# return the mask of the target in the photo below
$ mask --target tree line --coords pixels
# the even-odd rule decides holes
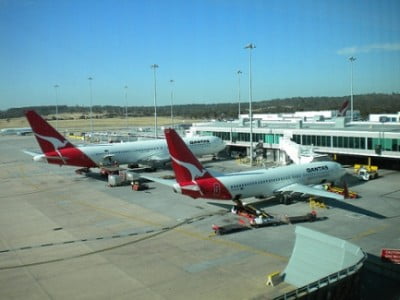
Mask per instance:
[[[341,97],[299,97],[258,101],[253,101],[252,105],[253,109],[253,113],[288,113],[297,111],[324,110],[338,110],[344,101],[349,100],[351,96],[345,96]],[[230,103],[202,104],[194,104],[174,105],[174,116],[181,117],[187,119],[228,119],[237,118],[238,112],[238,102],[232,102]],[[369,114],[378,113],[396,113],[400,111],[400,93],[384,94],[374,93],[370,94],[354,95],[354,109],[359,110],[362,118],[367,118]],[[24,111],[32,109],[44,116],[55,115],[55,105],[49,106],[35,106],[15,108],[0,111],[0,119],[6,119],[15,118],[24,116]],[[93,117],[101,118],[125,117],[125,107],[108,105],[104,106],[97,105],[92,107]],[[89,114],[89,107],[79,106],[58,105],[58,110],[59,114],[72,114],[79,115],[79,118],[87,118]],[[129,117],[145,117],[154,115],[154,106],[128,106],[127,110]],[[171,110],[170,105],[166,106],[158,106],[157,111],[158,116],[170,116]],[[248,113],[248,102],[244,100],[241,104],[241,113],[244,114]]]

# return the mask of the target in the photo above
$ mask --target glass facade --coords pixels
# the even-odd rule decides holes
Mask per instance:
[[[354,136],[338,136],[316,135],[298,135],[294,134],[292,140],[295,142],[302,145],[312,145],[322,147],[344,148],[366,150],[375,150],[379,148],[383,151],[391,151],[400,152],[400,139],[385,138],[384,136],[377,138],[373,138]],[[250,142],[250,133],[234,132],[204,132],[201,135],[213,135],[221,138],[222,140],[236,142]],[[267,144],[279,144],[279,141],[283,134],[276,134],[270,133],[266,134],[260,133],[253,133],[253,142],[257,143],[261,141]]]
[[[229,141],[231,140],[231,136],[232,134],[232,142],[249,142],[250,140],[250,134],[248,133],[236,132],[229,133],[231,132],[208,132],[204,131],[201,135],[213,135],[221,138],[222,140]],[[283,134],[272,134],[254,133],[253,131],[253,142],[256,143],[260,142],[272,144],[279,144],[279,141]]]
[[[293,135],[292,140],[297,143],[303,145],[311,145],[323,147],[346,148],[353,149],[374,150],[379,147],[384,151],[393,151],[400,152],[400,139],[380,138],[372,138],[353,136],[334,136],[312,135]]]

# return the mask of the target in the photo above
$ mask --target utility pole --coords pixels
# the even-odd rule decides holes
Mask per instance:
[[[92,106],[92,82],[93,78],[92,77],[88,77],[89,82],[90,94],[90,129],[91,133],[90,138],[91,140],[93,136],[93,123]]]
[[[353,56],[349,58],[350,63],[351,67],[351,121],[352,123],[354,119],[353,112],[353,63],[356,59],[357,58],[353,57]]]
[[[128,128],[128,116],[127,101],[127,91],[128,87],[126,84],[124,88],[125,90],[125,116],[126,124],[126,128]]]
[[[58,91],[59,85],[57,84],[55,85],[54,86],[56,98],[56,128],[58,131]]]
[[[241,77],[242,71],[240,70],[237,71],[238,77],[238,119],[240,119],[241,109]]]
[[[157,139],[157,100],[156,83],[156,70],[159,66],[156,64],[154,64],[150,66],[153,70],[154,80],[154,119],[155,117],[154,125],[155,135],[155,139]]]
[[[171,93],[170,97],[171,103],[171,127],[174,128],[173,111],[173,104],[174,92],[173,87],[174,89],[174,80],[171,79],[169,82],[171,83]]]
[[[253,163],[253,127],[252,106],[252,50],[256,48],[255,44],[250,43],[243,48],[248,49],[249,49],[249,111],[250,131],[250,164],[252,167]]]

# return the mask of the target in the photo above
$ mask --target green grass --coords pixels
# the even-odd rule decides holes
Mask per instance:
[[[127,120],[123,118],[93,119],[93,126],[94,130],[105,130],[122,128],[126,128],[126,124],[128,124],[128,127],[149,127],[154,126],[154,117],[144,117],[136,118],[132,117]],[[73,120],[58,120],[58,130],[68,130],[70,129],[84,131],[88,131],[90,128],[90,119],[75,119]],[[30,127],[26,119],[27,118],[13,118],[8,121],[4,119],[0,119],[0,129],[5,128],[13,128]],[[171,119],[168,117],[158,117],[157,122],[158,126],[163,126],[171,124]],[[196,122],[193,120],[185,120],[178,118],[174,118],[174,124],[189,123]],[[56,122],[57,121],[53,120],[48,122],[54,127],[56,127]],[[73,117],[72,115],[63,115],[64,118]],[[48,116],[44,118],[50,118],[53,116]]]

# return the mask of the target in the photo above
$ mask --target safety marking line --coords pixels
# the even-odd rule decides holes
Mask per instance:
[[[75,255],[42,261],[33,262],[19,265],[0,266],[0,270],[4,270],[22,268],[26,267],[43,265],[83,257],[108,251],[141,242],[155,237],[161,234],[168,232],[172,230],[196,239],[205,240],[221,245],[230,247],[237,250],[244,251],[255,254],[267,256],[287,262],[288,258],[244,245],[236,242],[220,239],[215,239],[210,236],[205,236],[202,234],[178,228],[188,223],[186,221],[197,220],[202,216],[197,216],[164,228],[169,228],[167,229],[162,229],[134,240],[128,241],[121,244],[111,246],[101,249]],[[42,245],[60,245],[64,243],[50,243],[37,246],[32,246],[32,248],[44,247]],[[121,237],[143,234],[144,233],[135,232],[121,235]],[[77,241],[96,241],[97,239],[82,239]],[[0,253],[15,250],[21,250],[19,249],[9,249],[0,251]],[[213,216],[216,214],[211,214],[207,216]],[[108,237],[101,237],[101,239],[105,239]]]
[[[149,230],[142,232],[133,232],[125,234],[120,234],[109,236],[96,237],[92,238],[87,238],[75,240],[71,240],[59,242],[51,243],[46,243],[38,245],[26,246],[15,248],[10,249],[0,250],[0,254],[3,253],[14,251],[26,250],[38,248],[48,247],[61,245],[65,245],[82,242],[86,242],[104,240],[116,239],[121,238],[143,234],[151,233],[159,231],[165,231],[165,229],[160,229],[162,230]]]
[[[176,227],[176,224],[172,226],[166,226],[159,229],[149,229],[145,231],[141,232],[132,232],[124,234],[117,234],[110,236],[105,236],[89,238],[85,238],[81,239],[64,241],[61,242],[45,243],[38,245],[34,245],[26,246],[15,248],[0,250],[0,254],[9,252],[14,251],[28,250],[31,249],[47,247],[55,246],[72,244],[74,243],[87,242],[104,240],[117,239],[121,238],[147,234],[152,233],[159,233],[170,230]],[[185,219],[185,221],[177,224],[190,224],[197,221],[205,219],[207,217],[201,216],[197,217],[194,217],[190,219]],[[213,216],[212,214],[208,216]]]
[[[354,236],[349,238],[348,240],[355,241],[357,241],[363,238],[380,232],[386,229],[389,225],[380,225],[382,226],[377,226],[366,231],[361,232]]]

